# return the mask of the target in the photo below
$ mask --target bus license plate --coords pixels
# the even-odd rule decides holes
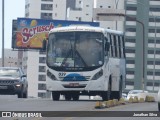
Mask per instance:
[[[79,83],[70,83],[69,86],[79,86]]]
[[[0,89],[8,89],[8,87],[6,86],[0,86]]]

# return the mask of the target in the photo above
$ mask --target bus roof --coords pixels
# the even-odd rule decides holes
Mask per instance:
[[[109,33],[123,35],[123,32],[121,31],[114,30],[101,28],[101,27],[86,26],[82,26],[77,25],[73,26],[68,26],[56,28],[54,28],[48,33],[57,32],[61,32],[76,31],[87,31],[94,32],[98,32],[107,33],[105,32]]]

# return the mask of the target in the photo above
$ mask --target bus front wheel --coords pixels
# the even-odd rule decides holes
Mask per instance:
[[[72,97],[74,101],[78,101],[79,99],[79,93],[73,93]]]
[[[56,91],[52,91],[52,98],[53,100],[57,100],[57,102],[60,98],[60,93]]]

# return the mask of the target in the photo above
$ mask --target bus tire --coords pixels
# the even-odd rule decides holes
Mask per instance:
[[[122,81],[122,77],[121,75],[119,85],[119,89],[117,97],[118,101],[122,96],[122,83],[123,85]]]
[[[58,101],[60,98],[60,93],[56,91],[52,91],[52,99]]]
[[[70,99],[71,101],[71,94],[65,94],[64,97],[65,95],[65,100],[69,101]]]
[[[108,91],[103,91],[101,96],[103,101],[110,100],[111,94],[111,79],[108,84]]]
[[[79,99],[79,93],[74,93],[73,92],[72,97],[74,101],[78,101]]]
[[[112,92],[112,96],[111,94],[112,97],[110,98],[114,99],[118,99],[119,100],[122,96],[122,75],[120,78],[119,87],[119,91],[116,91]]]

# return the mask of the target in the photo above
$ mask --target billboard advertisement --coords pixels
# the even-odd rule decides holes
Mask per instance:
[[[75,21],[57,20],[49,20],[41,19],[23,18],[18,18],[16,22],[14,21],[15,24],[11,25],[15,28],[17,24],[17,29],[13,29],[11,30],[16,30],[11,32],[13,33],[12,40],[12,48],[15,49],[38,49],[42,48],[42,44],[44,39],[45,41],[48,36],[48,32],[52,29],[58,27],[73,25],[77,25],[75,24],[82,25],[99,26],[99,23],[97,22],[85,22]]]

